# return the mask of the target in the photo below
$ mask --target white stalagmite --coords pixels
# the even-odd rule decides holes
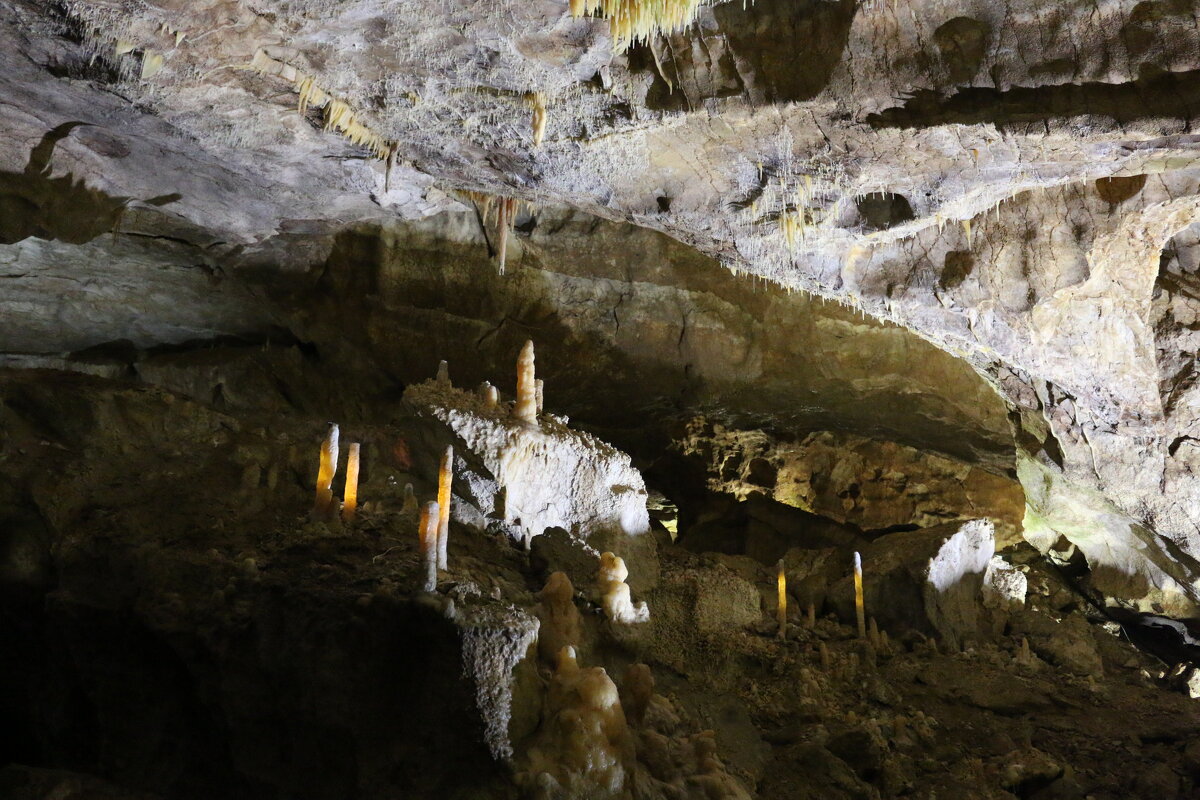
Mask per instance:
[[[403,506],[401,512],[403,514],[414,514],[418,512],[418,506],[412,483],[408,483],[405,485]]]
[[[513,415],[517,420],[530,425],[536,425],[538,408],[535,368],[535,355],[533,342],[529,340],[525,344],[520,353],[517,363],[517,381],[516,398],[513,409]]]
[[[316,485],[316,497],[313,512],[314,516],[323,518],[329,514],[332,504],[332,483],[336,470],[339,452],[339,426],[335,423],[329,423],[327,436],[320,450],[319,470]]]
[[[647,622],[650,616],[647,604],[642,602],[635,605],[631,599],[630,587],[624,582],[628,575],[628,569],[622,558],[610,552],[606,552],[601,555],[597,581],[597,587],[601,596],[601,604],[608,618],[614,622],[625,624],[634,624]]]
[[[447,446],[439,465],[438,502],[439,508],[437,542],[437,555],[438,569],[447,570],[448,534],[448,527],[451,503],[451,490],[453,470],[453,446]]]
[[[535,393],[537,414],[542,414],[544,410],[544,383],[542,379],[536,379],[535,384],[536,389]]]
[[[421,562],[424,568],[424,578],[423,589],[427,592],[435,592],[437,587],[437,552],[439,505],[436,501],[430,501],[425,504],[421,512],[418,531],[420,544]]]

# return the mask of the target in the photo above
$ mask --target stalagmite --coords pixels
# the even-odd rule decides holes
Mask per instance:
[[[556,668],[548,686],[542,727],[528,749],[528,769],[525,778],[536,797],[615,797],[626,796],[623,792],[632,766],[633,746],[618,689],[602,667],[580,667],[574,647],[566,646],[558,654]]]
[[[831,665],[831,655],[825,642],[819,642],[819,657],[823,669],[828,670]]]
[[[319,470],[316,485],[316,497],[313,512],[314,517],[323,518],[328,517],[332,504],[332,483],[336,470],[339,448],[339,425],[330,422],[326,439],[322,445],[320,452]]]
[[[401,511],[402,514],[415,514],[418,510],[418,505],[412,484],[410,483],[405,485],[403,505]]]
[[[530,339],[525,344],[520,353],[517,363],[517,383],[516,398],[513,409],[513,415],[518,421],[530,425],[537,425],[537,407],[534,344]]]
[[[495,408],[498,403],[498,393],[493,385],[489,381],[484,381],[480,386],[478,391],[481,399],[484,403],[485,407],[490,409]]]
[[[865,614],[863,590],[863,579],[862,572],[861,555],[856,551],[854,554],[854,571],[855,599],[858,634],[859,638],[866,638]]]
[[[445,360],[440,360],[438,367],[436,377],[437,382],[442,384],[449,385],[451,384],[448,368],[448,362]]]
[[[806,625],[809,630],[815,629],[816,621],[815,604],[810,602],[807,607],[806,614]]]
[[[355,442],[350,444],[349,448],[342,514],[343,521],[352,522],[356,514],[357,504],[357,495],[360,465],[360,443]]]
[[[421,562],[424,568],[424,582],[423,587],[425,592],[435,592],[437,587],[437,552],[439,505],[436,501],[428,501],[422,509],[419,524],[419,530]]]
[[[777,612],[778,634],[779,638],[786,639],[787,616],[786,581],[786,575],[782,558],[778,563],[777,590]]]
[[[536,392],[535,390],[536,402],[536,406],[537,414],[542,414],[544,409],[544,383],[542,379],[537,379],[535,382]]]
[[[557,571],[550,575],[544,587],[538,595],[539,604],[534,612],[541,622],[538,638],[538,652],[543,661],[553,662],[558,654],[567,647],[573,647],[581,638],[581,620],[580,615],[574,603],[574,588],[565,572]]]
[[[622,705],[628,719],[638,724],[642,722],[654,693],[655,683],[650,666],[643,663],[636,663],[627,668],[623,677]]]
[[[439,511],[437,541],[437,559],[438,569],[447,570],[448,527],[451,502],[451,490],[454,452],[452,446],[447,446],[439,465],[438,499]]]
[[[601,596],[601,603],[608,618],[614,622],[629,624],[643,623],[649,621],[649,610],[645,602],[634,604],[631,599],[630,588],[624,581],[628,576],[628,570],[623,559],[610,552],[605,552],[600,557],[600,563],[597,581],[597,587]]]

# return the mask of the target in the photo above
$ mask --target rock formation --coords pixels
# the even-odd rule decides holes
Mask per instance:
[[[1200,77],[1196,0],[947,4],[928,0],[545,0],[483,4],[454,0],[8,0],[0,5],[0,712],[0,797],[673,797],[1191,797],[1200,783],[1200,726],[1182,694],[1200,694],[1200,380],[1200,139],[1191,130]],[[857,621],[851,563],[862,554],[866,616]],[[335,419],[357,440],[341,471]]]

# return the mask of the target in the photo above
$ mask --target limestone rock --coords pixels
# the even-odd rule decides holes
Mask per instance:
[[[743,498],[761,492],[784,504],[867,530],[914,524],[924,527],[941,524],[951,519],[971,520],[982,508],[993,514],[1001,545],[1018,541],[1025,500],[1021,488],[1015,481],[954,459],[890,442],[831,432],[813,433],[798,441],[780,441],[763,431],[733,429],[697,417],[688,426],[687,434],[677,444],[683,453],[703,459],[708,468],[710,488]]]
[[[1014,634],[1027,637],[1032,651],[1041,658],[1080,676],[1095,676],[1104,674],[1104,667],[1092,630],[1085,620],[1074,615],[1058,620],[1039,612],[1026,611],[1014,615],[1010,620]]]
[[[1028,578],[1001,555],[994,555],[988,563],[982,588],[982,597],[985,606],[1007,610],[1024,608],[1028,587]]]
[[[484,517],[507,526],[513,536],[527,543],[550,527],[566,530],[571,537],[593,548],[612,536],[643,537],[650,539],[645,485],[639,472],[632,467],[628,456],[586,434],[574,431],[561,421],[544,417],[537,429],[511,423],[503,409],[487,409],[477,394],[430,381],[406,389],[405,400],[444,427],[442,437],[454,441],[456,451],[474,468],[466,480],[465,495]]]
[[[990,520],[975,520],[967,523],[955,523],[914,531],[886,535],[871,543],[863,553],[864,596],[867,615],[876,619],[881,627],[889,630],[910,628],[945,639],[954,648],[980,635],[979,613],[982,608],[982,587],[987,568],[994,552],[994,540]],[[830,601],[843,620],[853,620],[855,612],[852,579],[845,577],[830,589]]]

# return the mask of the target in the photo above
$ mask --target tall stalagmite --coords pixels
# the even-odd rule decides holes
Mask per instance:
[[[514,417],[521,422],[530,425],[537,425],[537,391],[535,369],[535,355],[533,342],[529,339],[521,350],[517,363],[517,378],[516,399],[513,410]]]

